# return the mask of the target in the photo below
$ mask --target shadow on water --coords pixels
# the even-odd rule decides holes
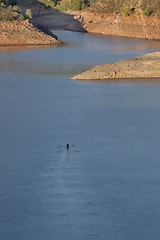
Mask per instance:
[[[56,76],[71,75],[77,74],[92,67],[91,65],[81,64],[66,64],[62,69],[62,66],[55,63],[50,64],[52,63],[46,64],[48,63],[32,62],[33,61],[27,62],[7,60],[0,60],[0,72],[11,73],[21,73],[25,74],[42,75],[52,75]]]
[[[46,28],[53,29],[66,29],[71,26],[71,28],[73,27],[78,31],[82,31],[87,32],[83,27],[83,23],[75,19],[73,14],[72,14],[61,12],[56,9],[52,9],[51,13],[50,11],[49,11],[45,13],[46,14],[42,16],[36,15],[38,16],[34,17],[33,21],[35,25],[35,26],[39,25]],[[42,4],[44,5],[43,2]]]
[[[81,82],[85,82],[91,84],[105,84],[109,85],[108,84],[112,85],[117,84],[115,85],[120,84],[130,85],[134,85],[137,84],[135,85],[151,86],[160,86],[160,78],[153,78],[151,79],[113,79],[97,80],[78,80]]]
[[[18,51],[28,50],[41,49],[49,49],[61,47],[62,46],[46,45],[22,45],[22,46],[20,45],[18,46],[0,46],[0,54],[8,54],[12,55],[13,54],[18,53]]]

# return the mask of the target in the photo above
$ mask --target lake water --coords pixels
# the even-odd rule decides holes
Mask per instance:
[[[0,48],[0,228],[0,240],[7,240],[123,240],[148,240],[159,239],[160,235],[160,99],[160,81],[72,81],[70,77],[96,64],[111,62],[159,50],[160,42],[152,41],[110,37],[57,30],[53,32],[58,35],[60,40],[67,43],[61,47],[51,48]],[[71,144],[69,150],[65,146],[66,142]]]

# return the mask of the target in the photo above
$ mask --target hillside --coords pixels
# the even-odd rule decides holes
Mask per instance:
[[[160,9],[160,0],[98,0],[90,9],[90,11],[94,11],[100,13],[113,13],[118,14],[122,13],[124,9],[128,8],[132,10],[132,12],[139,13],[147,13],[150,15],[155,15],[159,13]]]
[[[46,29],[43,28],[37,25],[35,26],[34,22],[32,20],[32,11],[29,7],[29,6],[38,8],[37,10],[39,9],[38,2],[31,0],[20,1],[10,0],[6,1],[0,0],[0,45],[49,45],[57,45],[61,44],[57,39],[57,37]]]
[[[0,44],[1,46],[18,45],[58,45],[61,43],[60,42],[56,40],[55,36],[51,36],[47,34],[35,27],[34,27],[32,23],[30,23],[26,20],[21,21],[15,20],[13,21],[0,21]]]
[[[89,8],[88,8],[80,13],[78,20],[86,31],[90,33],[98,33],[115,36],[129,37],[138,38],[149,39],[153,39],[160,40],[160,0],[131,0],[99,0]],[[76,30],[72,24],[67,29]]]

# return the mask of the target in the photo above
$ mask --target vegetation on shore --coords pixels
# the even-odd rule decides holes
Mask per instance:
[[[49,10],[54,8],[60,11],[65,11],[70,9],[75,11],[84,10],[91,5],[91,2],[96,0],[0,0],[0,20],[10,20],[8,21],[16,20],[31,19],[32,17],[32,12],[31,14],[32,7],[39,6],[44,7],[44,9]],[[26,12],[22,11],[20,7],[25,8],[26,10]],[[26,5],[29,8],[27,9],[26,9]]]
[[[32,16],[31,9],[29,8],[27,3],[33,1],[34,5],[36,0],[0,0],[0,46],[13,45],[58,45],[62,44],[58,41],[56,36],[51,32],[45,28],[42,27],[34,24],[32,20]],[[29,7],[32,7],[31,4]]]
[[[104,14],[104,13],[113,14],[121,14],[127,17],[131,15],[132,14],[141,14],[146,17],[150,16],[151,15],[156,17],[160,19],[160,1],[158,0],[140,0],[142,1],[136,0],[85,0],[36,0],[39,2],[44,5],[45,8],[55,7],[57,10],[61,11],[65,11],[69,9],[74,10],[85,10],[87,7],[89,11]]]
[[[44,4],[44,8],[49,9],[51,7],[53,8],[54,6],[57,10],[62,11],[66,11],[70,9],[73,10],[77,11],[81,10],[85,10],[86,8],[90,6],[90,0],[39,0],[37,1],[43,4]]]
[[[111,14],[109,13],[116,14],[121,14],[125,16],[128,16],[132,14],[141,14],[146,17],[150,16],[151,15],[160,18],[160,1],[158,0],[140,0],[142,1],[136,0],[98,0],[92,7],[90,10],[90,11],[99,13],[104,14],[104,13]]]
[[[10,21],[15,20],[20,20],[31,19],[32,17],[31,10],[27,8],[25,13],[22,13],[22,11],[20,7],[16,5],[16,1],[14,0],[6,1],[0,0],[0,20]]]
[[[128,16],[132,14],[141,14],[146,17],[151,15],[160,18],[160,0],[140,0],[142,1],[136,0],[94,0],[0,0],[0,19],[12,20],[13,19],[21,19],[32,18],[31,10],[27,9],[26,13],[22,12],[19,6],[28,6],[28,8],[32,8],[32,6],[40,5],[44,7],[44,9],[49,9],[54,8],[60,11],[65,11],[70,9],[75,11],[84,10],[89,7],[88,11],[95,12],[102,14],[106,13],[111,14],[121,14],[125,16]]]

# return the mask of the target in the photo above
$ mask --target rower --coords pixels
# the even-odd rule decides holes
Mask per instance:
[[[67,142],[66,147],[68,150],[69,148],[69,144]]]

